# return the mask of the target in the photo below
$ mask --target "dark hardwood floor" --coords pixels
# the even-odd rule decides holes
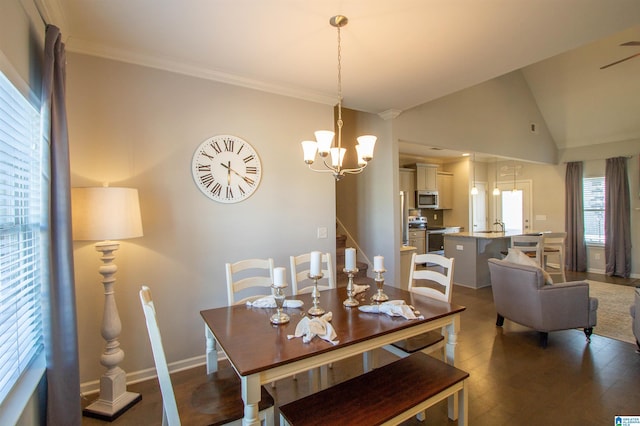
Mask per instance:
[[[470,373],[469,400],[469,424],[474,425],[613,425],[615,415],[640,415],[640,355],[633,344],[593,335],[591,343],[587,344],[582,330],[568,330],[550,333],[548,346],[545,350],[539,346],[536,332],[506,320],[503,328],[495,327],[495,311],[490,287],[475,290],[457,286],[453,290],[453,302],[468,307],[462,316],[458,348],[457,366]],[[129,390],[142,393],[143,400],[111,424],[118,426],[129,425],[161,425],[161,399],[156,379],[128,386]],[[304,374],[294,379],[279,380],[274,389],[267,387],[278,403],[283,404],[308,393],[308,377]],[[329,371],[329,380],[334,383],[350,378],[362,372],[361,357],[354,357],[334,364]],[[445,401],[427,410],[427,419],[422,423],[414,419],[407,421],[402,425],[437,425],[458,424],[447,419]],[[640,280],[627,280],[594,274],[581,274],[569,273],[568,279],[589,279],[624,285],[640,285]],[[173,374],[174,384],[192,382],[196,385],[204,375],[204,366]],[[378,357],[382,363],[391,362],[396,358],[381,349]],[[109,423],[84,417],[83,425],[104,425]],[[345,425],[359,424],[345,412]],[[393,399],[394,389],[379,389]],[[188,418],[182,418],[183,425],[192,425]]]

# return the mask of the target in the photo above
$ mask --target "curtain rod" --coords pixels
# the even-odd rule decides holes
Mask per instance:
[[[565,161],[564,164],[567,164],[571,162],[589,161],[594,161],[599,160],[601,159],[597,159],[595,160],[581,160],[569,161]],[[629,159],[633,158],[633,155],[628,155],[624,156],[611,157],[609,158],[614,158],[623,157]],[[635,154],[638,155],[640,154]]]

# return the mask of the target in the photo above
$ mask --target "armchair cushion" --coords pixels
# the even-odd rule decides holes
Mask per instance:
[[[513,263],[521,265],[526,265],[539,268],[541,270],[544,277],[544,284],[549,285],[553,284],[553,281],[549,273],[541,267],[532,259],[528,257],[525,253],[518,249],[508,248],[508,253],[504,260]]]

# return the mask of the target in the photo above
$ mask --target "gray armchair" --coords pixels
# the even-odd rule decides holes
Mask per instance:
[[[640,353],[640,286],[635,288],[634,304],[630,308],[630,313],[633,319],[632,324],[632,328],[636,341],[638,347],[637,352]]]
[[[497,315],[496,326],[502,326],[505,318],[520,324],[534,329],[540,332],[540,342],[543,348],[547,346],[548,332],[576,328],[584,328],[588,343],[596,322],[596,316],[598,300],[589,296],[589,286],[587,282],[579,281],[549,285],[545,285],[542,269],[538,267],[517,264],[497,259],[488,259],[494,300]]]

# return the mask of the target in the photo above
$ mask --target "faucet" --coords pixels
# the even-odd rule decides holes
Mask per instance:
[[[501,232],[505,233],[505,226],[504,222],[497,220],[496,220],[493,225],[499,225],[501,228]]]

